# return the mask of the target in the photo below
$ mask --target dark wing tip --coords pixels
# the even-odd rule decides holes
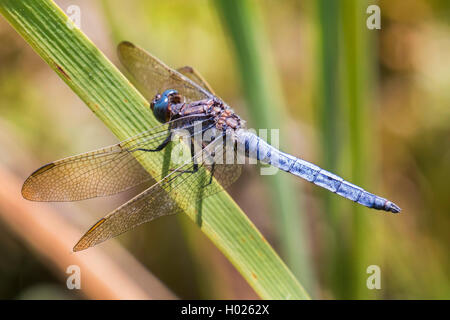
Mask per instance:
[[[21,190],[22,197],[27,200],[33,200],[29,191],[29,184],[28,182],[30,178],[28,178],[24,183]]]
[[[122,58],[124,53],[128,50],[135,49],[136,47],[134,44],[128,41],[123,41],[119,43],[117,47],[117,53],[120,59],[121,58]]]
[[[30,176],[30,178],[33,177],[37,176],[49,170],[55,166],[55,163],[53,162],[51,163],[49,163],[39,168],[33,172]]]
[[[39,200],[39,199],[36,195],[35,185],[33,183],[33,178],[42,174],[51,169],[56,165],[52,162],[45,165],[39,168],[32,173],[25,181],[22,187],[21,192],[22,195],[24,199],[35,201]]]
[[[44,199],[42,199],[40,198],[38,194],[35,190],[33,183],[32,183],[30,178],[32,178],[33,177],[29,177],[24,183],[21,190],[22,197],[27,200],[32,201],[48,201]]]
[[[77,243],[73,248],[74,253],[75,252],[84,250],[98,243],[103,242],[101,241],[92,241],[92,239],[90,235],[93,231],[97,230],[98,227],[103,224],[106,220],[105,218],[102,218],[91,227],[83,236]]]
[[[73,247],[72,251],[74,252],[78,252],[83,250],[87,248],[82,247],[78,247],[78,243]]]
[[[128,41],[121,41],[118,45],[119,48],[124,47],[128,47],[135,48],[136,46],[132,43]]]
[[[187,66],[180,67],[177,71],[181,73],[183,73],[183,71],[191,73],[194,73],[194,69],[190,66],[186,65]]]
[[[72,252],[78,252],[86,249],[90,247],[89,245],[86,245],[85,236],[83,236],[75,245],[72,250],[74,251]]]

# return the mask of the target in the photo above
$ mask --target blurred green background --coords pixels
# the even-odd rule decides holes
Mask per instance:
[[[66,12],[71,4],[80,7],[82,31],[120,68],[114,47],[122,40],[134,42],[173,67],[188,65],[195,67],[223,99],[254,128],[280,129],[282,149],[316,164],[397,203],[404,211],[396,216],[364,208],[282,172],[272,177],[261,177],[256,166],[247,166],[242,176],[228,191],[288,265],[314,299],[450,299],[449,259],[450,167],[450,3],[443,0],[345,1],[220,1],[96,1],[55,1]],[[114,137],[81,101],[31,49],[2,18],[0,22],[0,146],[0,172],[4,186],[19,198],[21,183],[32,171],[47,162],[114,143]],[[258,297],[235,269],[186,216],[178,215],[157,220],[127,233],[116,240],[73,256],[86,255],[99,260],[97,267],[102,270],[102,254],[108,257],[109,265],[123,267],[123,276],[144,287],[150,297],[169,297],[155,292],[166,289],[179,298],[210,299],[250,299]],[[39,241],[30,243],[34,230],[25,219],[11,228],[11,222],[18,214],[15,205],[0,196],[0,298],[18,299],[49,298],[59,299],[137,297],[128,291],[114,296],[98,290],[67,290],[64,260],[54,255],[52,246],[39,248]],[[98,219],[130,197],[129,192],[111,198],[90,200],[79,203],[48,204],[44,207],[57,213],[78,232],[73,238],[62,230],[54,230],[56,235],[73,243]],[[366,7],[376,3],[381,9],[381,30],[368,30]],[[369,265],[378,265],[381,271],[381,290],[369,290],[366,285]],[[164,289],[141,280],[147,273],[165,285]],[[111,283],[118,282],[113,273],[106,272]]]

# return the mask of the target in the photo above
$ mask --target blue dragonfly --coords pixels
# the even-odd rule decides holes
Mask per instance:
[[[154,115],[162,124],[112,146],[70,157],[47,164],[32,173],[23,184],[22,193],[24,198],[36,201],[74,201],[115,194],[149,181],[151,186],[101,219],[88,230],[74,247],[74,251],[83,250],[116,236],[138,225],[159,217],[180,212],[183,206],[189,205],[224,189],[239,177],[242,164],[238,159],[239,149],[244,156],[278,168],[364,206],[394,213],[400,212],[400,208],[391,201],[368,192],[313,164],[283,152],[272,146],[255,134],[245,129],[245,123],[224,101],[217,97],[203,78],[190,67],[174,70],[142,49],[129,42],[121,42],[118,47],[118,54],[121,62],[133,77],[138,88],[149,101]],[[176,163],[170,160],[170,170],[163,171],[165,158],[163,150],[172,143],[176,143],[180,131],[188,132],[190,155],[187,160]],[[154,153],[152,157],[144,157],[158,174],[151,176],[141,163],[143,157],[149,153]],[[194,137],[205,133],[209,130],[215,131],[207,140],[195,141]],[[182,200],[175,202],[171,194],[182,191]],[[232,152],[231,161],[215,161],[223,156]],[[213,179],[219,183],[211,183]]]

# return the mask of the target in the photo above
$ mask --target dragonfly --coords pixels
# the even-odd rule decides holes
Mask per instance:
[[[401,209],[391,201],[371,193],[309,162],[280,151],[246,128],[245,123],[223,100],[218,97],[201,75],[189,66],[174,70],[138,46],[126,41],[118,44],[118,55],[122,64],[131,75],[139,90],[150,103],[153,114],[161,124],[126,140],[114,145],[51,162],[33,172],[24,183],[21,193],[25,199],[36,201],[75,201],[116,194],[146,182],[151,184],[148,188],[95,223],[82,237],[74,247],[74,251],[84,250],[123,233],[141,224],[162,216],[178,213],[185,207],[223,190],[238,179],[243,164],[235,160],[240,149],[245,157],[267,165],[271,165],[364,206],[397,214]],[[166,151],[170,145],[184,143],[174,138],[182,130],[188,136],[187,143],[190,155],[180,163],[167,162]],[[210,138],[194,143],[194,137],[203,134],[209,130],[215,131]],[[216,161],[218,154],[224,155],[227,149],[233,161]],[[229,148],[224,147],[225,137],[231,143]],[[173,200],[176,193],[178,201]]]

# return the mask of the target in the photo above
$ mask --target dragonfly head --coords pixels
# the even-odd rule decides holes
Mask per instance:
[[[157,120],[163,123],[167,122],[170,118],[171,115],[170,104],[175,103],[181,103],[181,98],[177,91],[173,89],[168,89],[161,94],[157,94],[150,104],[150,106]]]

